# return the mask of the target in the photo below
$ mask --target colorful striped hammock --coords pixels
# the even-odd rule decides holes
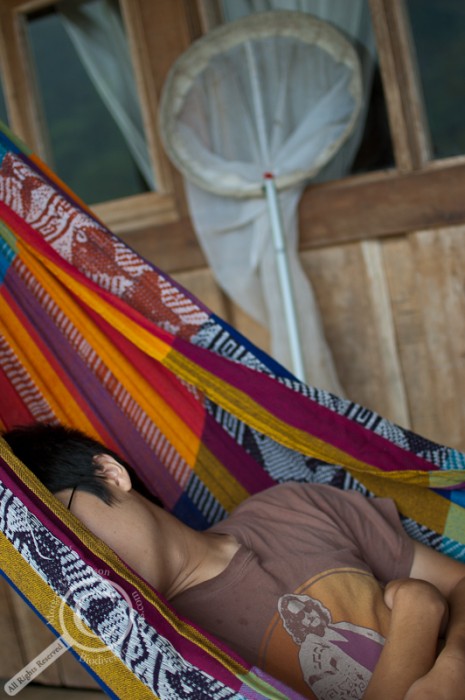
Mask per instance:
[[[242,499],[275,483],[290,480],[325,483],[394,498],[409,534],[454,557],[465,559],[465,455],[397,427],[369,410],[298,382],[287,371],[255,347],[164,274],[136,254],[114,235],[32,154],[3,127],[0,142],[0,428],[37,421],[56,421],[80,428],[120,453],[173,513],[195,528],[204,528],[226,516]],[[23,467],[0,438],[0,565],[3,576],[65,642],[110,696],[146,698],[290,698],[298,695],[242,660],[216,640],[176,614],[172,607],[94,537]]]

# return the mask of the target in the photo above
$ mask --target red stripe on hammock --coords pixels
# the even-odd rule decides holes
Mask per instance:
[[[0,368],[0,393],[2,398],[0,402],[0,420],[3,426],[7,429],[19,425],[28,425],[34,423],[35,420],[32,414],[25,405],[5,374],[2,368]]]
[[[92,289],[108,302],[140,326],[169,345],[176,351],[228,384],[238,389],[289,426],[305,432],[359,460],[375,466],[387,472],[404,469],[426,471],[438,471],[437,466],[392,443],[346,417],[342,416],[282,385],[276,386],[276,380],[189,343],[181,338],[176,338],[132,308],[124,301],[99,287],[64,260],[42,239],[37,240],[38,234],[13,212],[0,203],[0,214],[5,210],[5,220],[11,222],[12,229],[20,231],[25,240],[81,283]]]

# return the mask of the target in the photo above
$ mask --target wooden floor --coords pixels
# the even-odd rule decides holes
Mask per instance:
[[[103,700],[106,696],[103,692],[92,690],[75,690],[71,689],[37,685],[31,683],[17,694],[18,699],[23,700]],[[11,697],[4,691],[5,680],[0,680],[0,699]]]

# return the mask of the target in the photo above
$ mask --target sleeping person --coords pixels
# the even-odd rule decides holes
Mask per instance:
[[[171,603],[174,609],[229,645],[247,661],[265,670],[303,695],[314,699],[365,700],[465,700],[465,565],[416,542],[404,532],[394,503],[388,499],[369,498],[321,484],[285,483],[248,498],[226,519],[202,532],[191,529],[166,511],[146,492],[133,471],[119,456],[80,432],[60,426],[38,425],[10,430],[3,435],[14,453],[87,527]]]

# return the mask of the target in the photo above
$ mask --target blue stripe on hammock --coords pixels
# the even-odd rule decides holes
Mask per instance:
[[[0,160],[4,160],[3,159],[7,152],[12,152],[18,154],[22,154],[24,151],[24,146],[4,122],[0,120]]]
[[[2,283],[9,268],[16,254],[16,252],[12,246],[7,242],[7,238],[13,236],[12,235],[4,224],[0,221],[0,284]]]
[[[435,493],[437,493],[451,502],[465,508],[465,490],[461,490],[457,489],[453,490],[443,489],[433,489]]]
[[[15,584],[0,567],[0,573],[8,584],[12,587],[27,604],[31,609],[49,629],[53,632],[57,638],[61,636],[57,630],[51,625],[49,620],[44,617]],[[68,651],[75,657],[80,664],[95,680],[106,694],[107,695],[115,700],[120,700],[119,698],[93,670],[72,647],[68,647]],[[21,669],[17,668],[13,673],[18,673]],[[63,643],[66,644],[63,639]]]
[[[248,338],[243,335],[223,319],[210,312],[209,323],[216,323],[242,346],[247,351],[248,351],[274,375],[290,379],[295,379],[294,375],[282,365],[264,351],[253,344]],[[220,347],[211,347],[210,349],[225,357],[229,355]],[[239,361],[240,358],[232,357],[233,360]]]
[[[443,468],[446,469],[465,469],[465,454],[454,449],[449,449],[446,462]]]
[[[450,539],[446,536],[442,536],[440,544],[437,548],[439,552],[447,555],[452,558],[465,563],[465,552],[464,548],[462,544]]]

